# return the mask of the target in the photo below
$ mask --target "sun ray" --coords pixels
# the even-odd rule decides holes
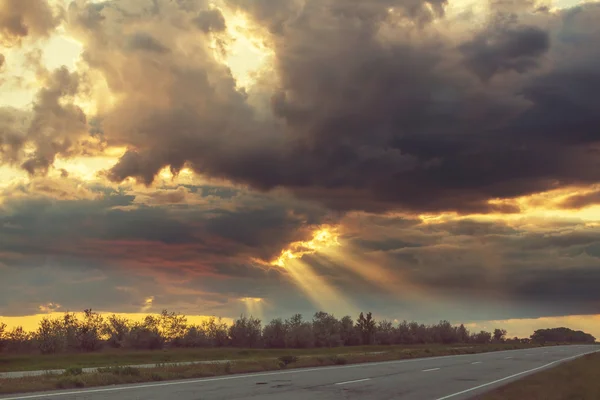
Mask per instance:
[[[362,255],[346,246],[343,250],[336,248],[330,248],[324,249],[321,253],[323,260],[330,262],[337,267],[349,270],[372,284],[396,297],[404,299],[410,298],[414,300],[421,300],[428,297],[417,286],[405,279],[400,271],[393,272],[381,266],[389,263],[376,258],[376,256]]]
[[[265,302],[263,298],[251,297],[245,297],[240,299],[241,302],[243,302],[246,308],[247,316],[250,316],[261,319],[264,319],[264,313],[263,306]]]
[[[349,312],[356,313],[358,309],[351,300],[342,294],[339,290],[329,283],[321,276],[319,276],[309,264],[299,259],[294,259],[289,261],[286,267],[286,271],[290,277],[297,286],[309,299],[315,306],[322,310],[327,310],[330,312]]]

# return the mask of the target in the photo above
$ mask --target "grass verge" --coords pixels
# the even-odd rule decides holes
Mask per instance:
[[[280,350],[276,353],[266,350],[258,350],[260,355],[267,354],[272,357],[245,358],[226,363],[159,366],[152,368],[137,368],[122,366],[109,366],[92,373],[82,373],[80,365],[69,366],[62,375],[47,374],[42,376],[4,379],[0,379],[0,394],[80,388],[120,384],[209,377],[223,375],[280,370],[290,368],[300,368],[397,360],[433,356],[467,354],[523,348],[525,345],[498,345],[448,346],[387,346],[380,348],[376,346],[368,346],[357,348],[316,349],[306,350]]]
[[[286,355],[292,355],[298,357],[322,356],[342,354],[361,354],[369,352],[379,352],[407,354],[412,353],[417,354],[424,353],[423,356],[439,354],[456,354],[451,351],[458,351],[460,355],[467,351],[478,352],[532,347],[532,345],[520,344],[510,344],[458,345],[416,345],[366,346],[308,349],[247,349],[225,348],[200,348],[172,349],[149,351],[137,351],[117,349],[113,349],[92,353],[82,353],[47,355],[32,354],[18,355],[0,355],[0,372],[63,369],[74,367],[86,368],[96,367],[171,363],[195,361],[228,360],[251,360],[269,358],[276,358]]]
[[[476,398],[478,400],[564,400],[568,399],[577,400],[600,400],[600,381],[597,376],[600,369],[600,353],[593,353],[555,367],[526,377],[517,381],[508,384]]]

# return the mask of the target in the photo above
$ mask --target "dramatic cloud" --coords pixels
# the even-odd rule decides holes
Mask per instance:
[[[47,36],[51,31],[57,27],[60,22],[60,10],[54,10],[47,1],[31,0],[0,0],[0,42],[3,46],[10,47],[10,46],[20,44],[23,38],[28,36],[41,37]]]
[[[273,75],[246,93],[238,91],[230,70],[219,63],[210,47],[213,39],[227,48],[226,25],[219,10],[159,1],[151,9],[143,2],[131,3],[127,11],[111,2],[97,4],[73,3],[69,9],[70,28],[85,44],[84,58],[91,68],[104,74],[112,91],[122,97],[121,106],[101,116],[105,141],[131,148],[109,174],[116,182],[132,176],[150,185],[159,170],[168,165],[176,171],[187,165],[199,172],[244,183],[259,189],[286,187],[301,197],[317,200],[334,209],[376,211],[397,208],[424,211],[456,210],[462,212],[519,211],[514,207],[491,205],[489,199],[515,197],[554,188],[558,185],[593,183],[598,180],[597,154],[588,148],[597,142],[598,107],[594,101],[595,86],[600,85],[598,52],[594,50],[600,33],[593,21],[600,13],[600,6],[594,3],[557,13],[532,13],[532,8],[495,3],[487,24],[473,35],[453,32],[444,17],[444,2],[348,1],[331,0],[299,2],[226,2],[265,29],[253,29],[273,51]],[[193,25],[214,36],[203,41],[193,34]],[[270,96],[270,109],[263,109],[254,100]],[[160,39],[137,30],[144,27],[144,32],[161,32]]]
[[[598,291],[600,244],[600,130],[600,46],[600,2],[589,2],[573,8],[553,9],[547,2],[491,0],[485,4],[442,0],[162,0],[56,1],[64,10],[43,1],[0,1],[1,43],[12,47],[0,55],[1,74],[16,82],[15,68],[24,68],[20,89],[35,88],[27,107],[0,105],[0,313],[14,315],[85,307],[136,312],[169,308],[198,314],[219,313],[229,318],[247,310],[243,298],[260,298],[267,316],[321,309],[341,313],[370,309],[387,318],[481,320],[600,314]],[[55,49],[72,45],[81,51],[77,59],[63,61]]]

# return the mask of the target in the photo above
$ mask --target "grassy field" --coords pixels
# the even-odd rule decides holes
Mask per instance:
[[[477,400],[519,400],[523,399],[532,400],[600,400],[600,353],[594,353],[560,365],[556,367],[527,377],[494,390],[484,395],[477,397]]]
[[[174,349],[151,351],[110,350],[93,353],[87,353],[44,355],[35,354],[25,355],[0,355],[0,372],[63,369],[71,367],[96,367],[167,363],[191,361],[220,360],[240,360],[273,359],[285,355],[293,355],[298,357],[313,356],[324,356],[384,352],[396,359],[437,355],[462,354],[531,347],[523,344],[489,344],[485,345],[431,345],[367,346],[309,349],[247,349],[225,348],[206,348]]]
[[[0,394],[91,387],[117,384],[146,382],[207,377],[221,375],[278,370],[289,368],[299,368],[395,360],[422,357],[476,353],[523,348],[528,346],[520,345],[493,344],[495,345],[445,346],[441,345],[419,346],[364,346],[360,347],[294,350],[258,350],[206,349],[172,350],[161,352],[113,352],[45,357],[39,356],[4,358],[4,366],[11,370],[38,369],[43,365],[47,368],[69,368],[64,374],[57,375],[48,374],[41,376],[20,378],[0,379]],[[228,359],[237,361],[223,364],[203,364],[171,366],[158,366],[151,368],[135,368],[116,365],[170,362],[189,360],[209,360],[212,359]],[[95,373],[82,373],[80,367],[95,366],[114,365]],[[18,361],[19,369],[6,363],[7,360]]]

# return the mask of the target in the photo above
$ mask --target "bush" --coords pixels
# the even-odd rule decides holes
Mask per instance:
[[[68,376],[75,376],[82,375],[83,373],[83,369],[80,367],[68,367],[63,373],[63,375]]]
[[[150,376],[152,381],[160,381],[164,380],[163,376],[158,373],[154,372],[150,374],[152,375]]]
[[[278,358],[279,362],[285,366],[287,366],[298,361],[298,357],[297,357],[293,355],[285,355]]]
[[[229,329],[229,335],[232,347],[244,347],[248,348],[257,347],[261,342],[262,329],[260,320],[252,317],[249,318],[242,316],[235,321],[233,325]]]
[[[63,377],[58,380],[56,384],[57,388],[62,389],[81,388],[85,387],[85,382],[79,377]]]
[[[331,357],[331,361],[336,365],[344,365],[348,363],[348,361],[346,358],[335,355]]]
[[[137,324],[132,328],[126,340],[127,347],[140,350],[154,350],[163,349],[165,342],[165,340],[160,333],[157,328],[143,324],[141,325]]]

